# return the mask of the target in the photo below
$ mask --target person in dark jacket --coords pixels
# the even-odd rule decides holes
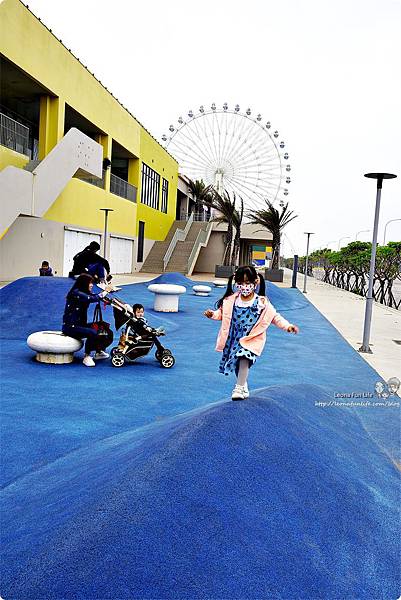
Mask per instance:
[[[85,351],[83,362],[85,366],[92,367],[96,365],[90,353],[98,348],[97,332],[88,322],[87,312],[90,304],[98,302],[111,290],[111,286],[107,285],[105,290],[96,295],[92,293],[94,281],[92,276],[84,273],[79,276],[67,295],[63,321],[62,332],[66,335],[79,339],[86,338]],[[108,358],[110,354],[98,349],[94,357],[96,360]]]
[[[74,261],[72,270],[69,275],[71,277],[76,277],[85,272],[91,274],[97,281],[101,280],[105,280],[110,273],[110,266],[108,261],[96,253],[100,250],[100,246],[96,241],[92,241],[85,249],[75,255],[73,259]]]
[[[53,276],[52,268],[50,266],[48,261],[42,261],[42,264],[40,268],[39,267],[39,272],[40,276]]]

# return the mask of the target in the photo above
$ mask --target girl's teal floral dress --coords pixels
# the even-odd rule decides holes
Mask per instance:
[[[234,371],[238,373],[238,360],[243,357],[250,361],[250,366],[255,363],[257,356],[251,351],[242,347],[239,342],[240,338],[248,335],[252,328],[259,319],[260,309],[258,305],[258,296],[256,293],[253,302],[251,306],[238,306],[234,304],[229,334],[227,339],[219,365],[219,372],[227,376]]]

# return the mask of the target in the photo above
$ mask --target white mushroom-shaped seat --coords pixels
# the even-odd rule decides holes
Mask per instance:
[[[160,312],[178,312],[179,308],[179,295],[186,293],[186,289],[184,286],[172,284],[152,284],[147,287],[149,291],[155,294],[154,305],[154,310]]]
[[[209,296],[211,291],[211,287],[210,286],[202,285],[194,285],[193,288],[194,294],[198,296]]]
[[[214,286],[217,287],[226,287],[228,282],[227,280],[221,279],[215,279],[213,282]]]
[[[64,364],[71,363],[74,357],[74,353],[80,350],[83,345],[83,341],[65,335],[60,331],[41,331],[30,334],[27,340],[27,345],[36,352],[36,360],[40,362],[54,364]]]

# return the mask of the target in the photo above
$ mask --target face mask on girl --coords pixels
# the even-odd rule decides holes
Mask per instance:
[[[255,288],[255,284],[251,283],[244,283],[242,284],[236,283],[236,287],[237,289],[241,294],[241,295],[245,297],[250,295],[254,292]]]

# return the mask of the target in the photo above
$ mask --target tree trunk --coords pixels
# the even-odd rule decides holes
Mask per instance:
[[[279,237],[273,233],[272,248],[273,246],[273,257],[271,265],[272,270],[273,269],[277,269],[278,267],[278,263],[279,243]]]
[[[239,253],[240,247],[240,231],[241,230],[237,231],[234,239],[233,248],[231,258],[231,264],[237,266],[238,266]]]
[[[233,237],[233,228],[231,224],[229,222],[228,227],[228,229],[226,239],[226,245],[223,257],[223,265],[228,267],[231,263],[231,252]]]

